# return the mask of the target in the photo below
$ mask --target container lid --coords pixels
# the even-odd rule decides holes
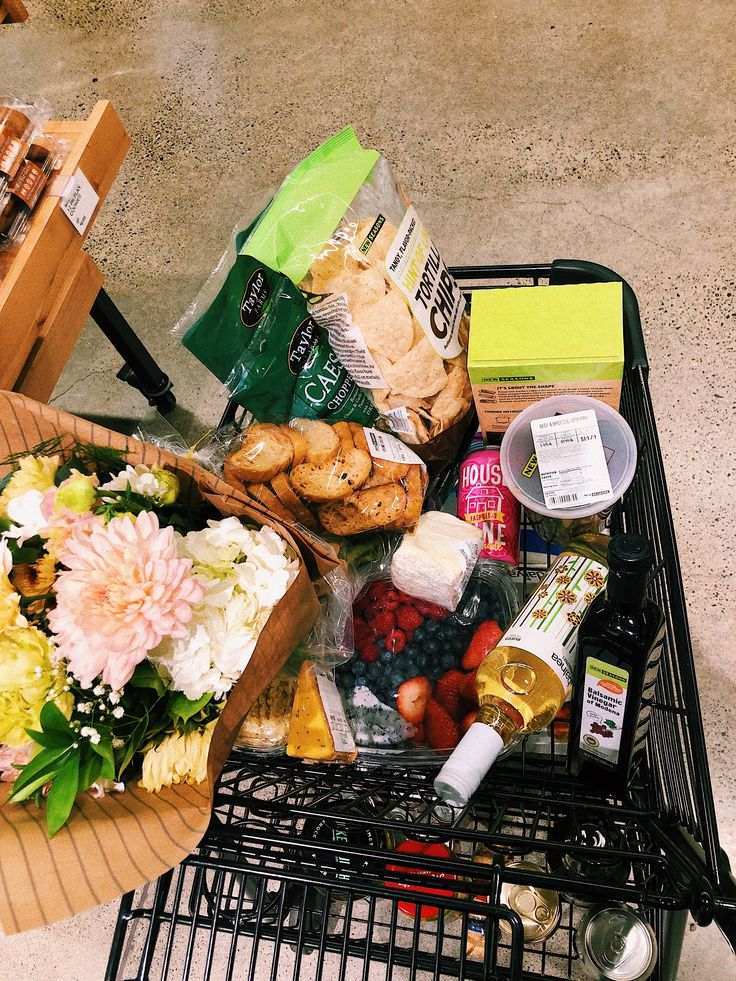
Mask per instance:
[[[500,902],[519,915],[522,923],[524,939],[530,943],[541,942],[551,935],[560,921],[561,911],[559,894],[555,890],[542,886],[504,882],[501,887]],[[546,874],[542,867],[534,863],[526,861],[519,861],[506,864],[507,871],[515,869],[536,872],[542,877]],[[502,932],[511,934],[510,924],[505,919],[499,919],[499,926]]]
[[[534,403],[521,412],[511,423],[502,440],[500,462],[504,481],[514,495],[525,507],[534,513],[556,519],[572,519],[586,517],[597,513],[619,500],[628,488],[635,474],[637,458],[636,440],[629,425],[618,412],[602,401],[584,396],[568,395],[548,398]],[[610,477],[613,495],[602,502],[595,502],[579,507],[550,509],[546,508],[539,471],[534,458],[535,448],[530,424],[534,420],[591,409],[595,411]]]
[[[630,906],[616,905],[591,910],[582,924],[584,955],[587,964],[598,972],[595,977],[609,981],[643,981],[651,975],[657,958],[657,942],[652,928]]]

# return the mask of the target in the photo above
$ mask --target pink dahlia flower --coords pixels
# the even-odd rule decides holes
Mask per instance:
[[[185,636],[192,616],[192,605],[203,599],[205,586],[190,575],[192,560],[178,557],[173,528],[160,529],[156,513],[143,512],[134,519],[128,516],[114,518],[106,525],[90,529],[74,528],[62,548],[59,558],[64,567],[56,580],[56,607],[49,615],[49,623],[56,639],[58,656],[67,660],[72,673],[87,687],[98,677],[115,690],[121,689],[132,675],[136,665],[165,637],[178,638]]]

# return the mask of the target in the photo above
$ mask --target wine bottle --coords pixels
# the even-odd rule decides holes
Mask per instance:
[[[646,596],[647,581],[654,559],[653,547],[646,538],[632,533],[613,536],[609,548],[609,573],[605,593],[596,598],[578,634],[578,649],[571,728],[568,749],[571,773],[605,782],[620,791],[625,791],[629,778],[644,747],[650,719],[650,707],[663,650],[664,634],[664,616],[659,606]]]
[[[572,685],[577,632],[585,614],[607,579],[606,552],[608,540],[605,536],[589,535],[570,544],[561,554],[494,648],[485,657],[478,669],[476,679],[480,709],[477,718],[438,775],[434,785],[438,795],[455,806],[464,806],[502,750],[524,735],[541,730],[551,722],[566,699]]]

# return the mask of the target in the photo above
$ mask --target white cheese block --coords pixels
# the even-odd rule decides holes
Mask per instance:
[[[413,531],[404,535],[402,542],[392,559],[391,576],[394,585],[409,595],[436,603],[452,611],[457,607],[477,560],[483,539],[482,530],[447,513],[433,511],[421,515]]]

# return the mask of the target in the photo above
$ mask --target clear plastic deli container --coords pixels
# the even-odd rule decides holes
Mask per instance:
[[[504,480],[511,491],[525,508],[534,530],[547,541],[564,545],[583,534],[601,532],[612,507],[625,493],[634,477],[637,460],[637,447],[631,428],[619,413],[602,401],[584,396],[554,396],[538,401],[521,412],[510,425],[502,440],[500,461]],[[581,506],[549,509],[546,505],[535,454],[535,447],[531,426],[532,421],[591,409],[595,411],[611,483],[612,495]]]

